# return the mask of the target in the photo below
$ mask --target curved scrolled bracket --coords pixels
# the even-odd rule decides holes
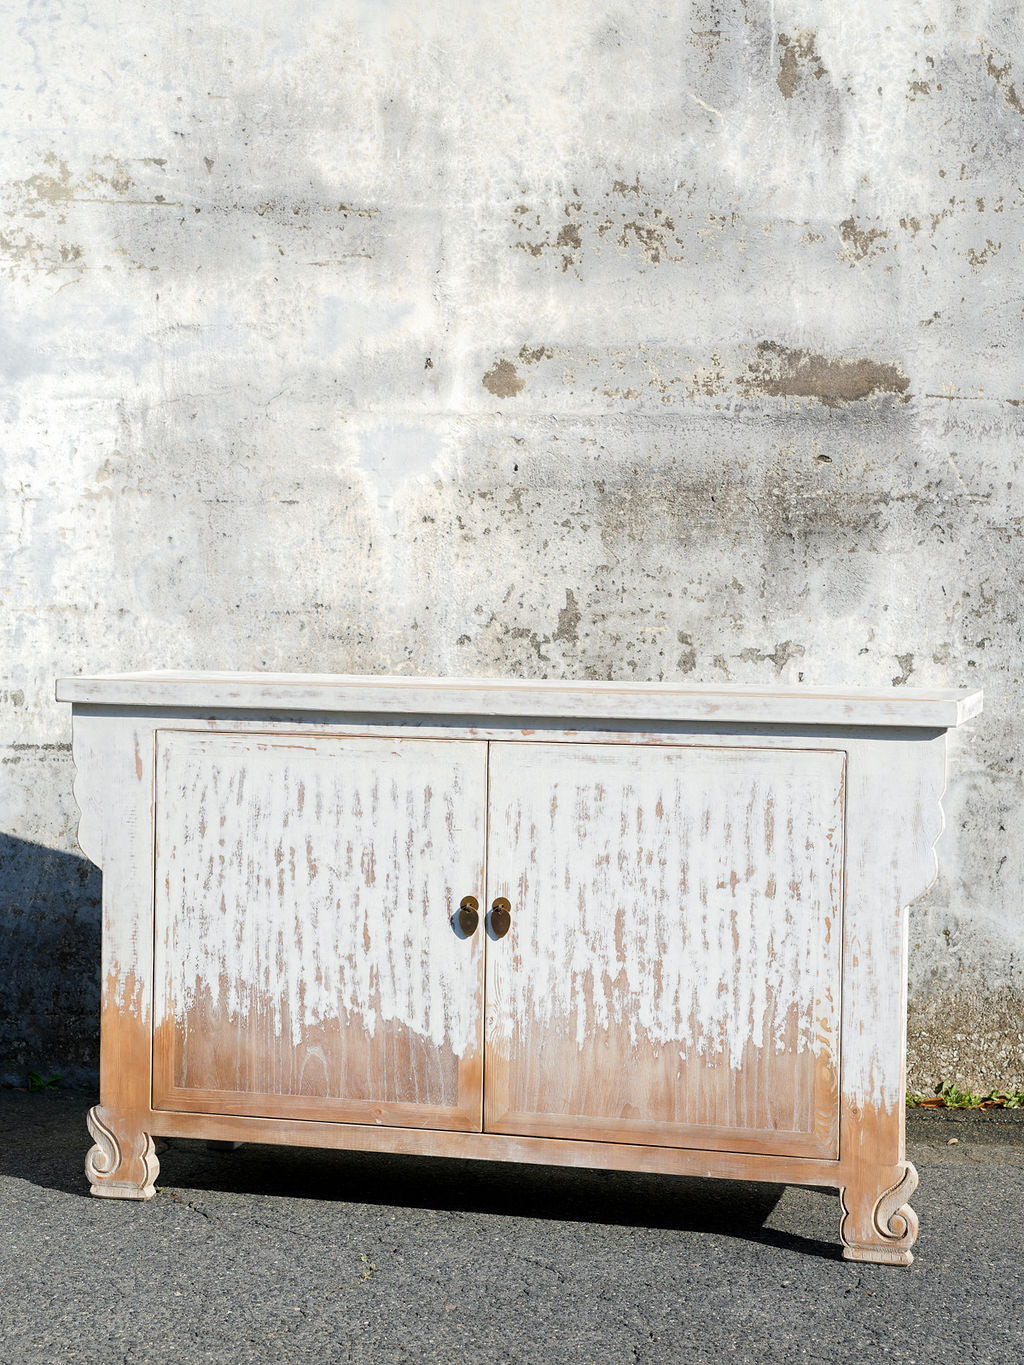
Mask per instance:
[[[885,1191],[876,1204],[873,1213],[873,1222],[878,1235],[898,1245],[912,1246],[920,1229],[917,1215],[907,1202],[918,1186],[918,1175],[913,1164],[907,1163],[902,1179]]]
[[[86,1155],[85,1170],[87,1177],[92,1184],[112,1177],[121,1165],[122,1157],[120,1145],[114,1132],[101,1120],[99,1106],[94,1106],[88,1111],[86,1123],[95,1144]]]
[[[848,1259],[908,1266],[913,1262],[912,1248],[918,1235],[919,1219],[907,1201],[918,1186],[918,1174],[913,1164],[908,1162],[904,1166],[901,1177],[874,1200],[870,1215],[870,1225],[866,1229],[847,1186],[839,1192],[843,1214],[840,1230],[844,1258]]]
[[[152,1136],[143,1132],[117,1133],[101,1106],[95,1106],[87,1113],[87,1126],[95,1144],[88,1152],[85,1162],[85,1173],[90,1182],[90,1191],[94,1196],[148,1200],[155,1194],[155,1181],[160,1169]]]

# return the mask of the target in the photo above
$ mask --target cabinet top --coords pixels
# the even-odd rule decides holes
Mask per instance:
[[[84,705],[193,710],[279,710],[303,712],[414,714],[420,716],[487,716],[677,722],[682,721],[798,725],[885,726],[942,729],[955,727],[982,712],[982,689],[939,690],[812,687],[702,686],[665,683],[436,678],[405,676],[358,676],[323,674],[156,671],[67,678],[56,681],[56,700]]]

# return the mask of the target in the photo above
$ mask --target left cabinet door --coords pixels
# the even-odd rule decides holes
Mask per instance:
[[[157,734],[155,852],[154,1108],[462,1130],[481,1129],[482,1067],[483,929],[465,937],[456,916],[463,896],[484,897],[486,746],[484,742],[272,733],[161,731]]]

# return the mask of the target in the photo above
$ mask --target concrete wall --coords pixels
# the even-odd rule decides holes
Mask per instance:
[[[912,911],[911,1081],[1024,1086],[1024,977],[1020,587],[1024,402],[1024,24],[1018,4],[931,0],[678,0],[671,5],[583,0],[394,0],[176,5],[54,2],[5,6],[0,214],[0,402],[4,417],[0,831],[0,1024],[9,1070],[94,1066],[98,879],[75,857],[68,714],[51,700],[55,673],[162,666],[920,686],[985,685],[986,714],[954,741],[939,883]]]

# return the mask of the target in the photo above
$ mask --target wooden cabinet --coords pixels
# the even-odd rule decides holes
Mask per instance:
[[[73,701],[81,846],[105,871],[101,1101],[88,1118],[96,1142],[86,1164],[94,1194],[145,1199],[154,1192],[153,1135],[183,1135],[753,1178],[841,1189],[845,1256],[909,1264],[917,1222],[906,1201],[917,1179],[903,1152],[906,906],[933,878],[948,729],[980,711],[980,693],[774,691],[251,675],[139,674],[59,682],[57,698]]]

